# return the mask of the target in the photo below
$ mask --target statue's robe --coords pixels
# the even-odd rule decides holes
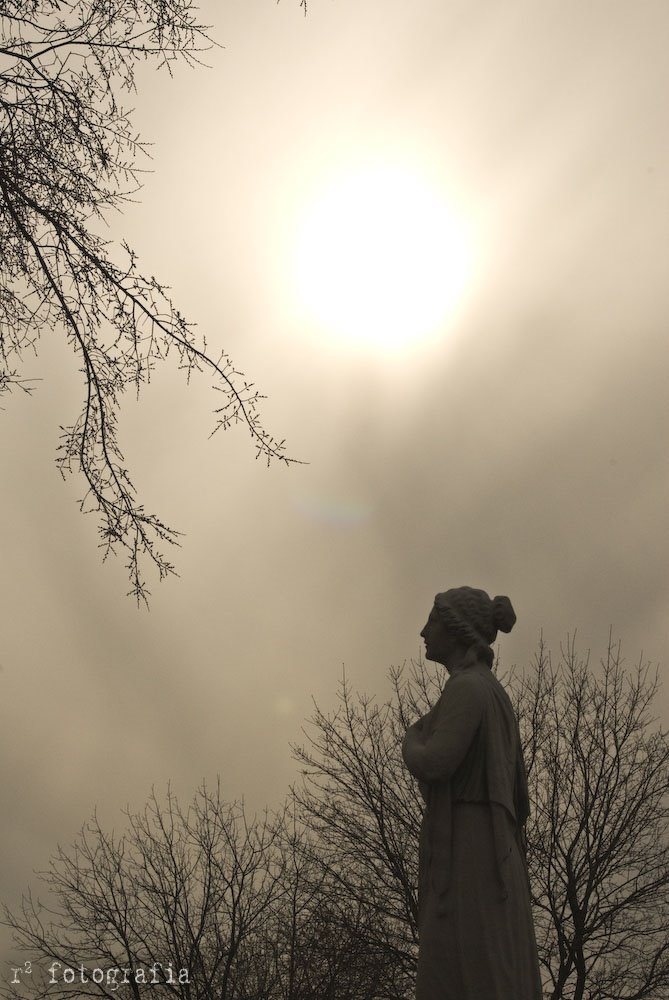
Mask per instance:
[[[480,663],[451,676],[435,708],[408,730],[403,747],[405,763],[424,789],[426,804],[420,839],[419,872],[419,952],[416,1000],[541,1000],[542,992],[524,852],[524,826],[529,812],[526,776],[517,722],[507,693],[486,665]]]

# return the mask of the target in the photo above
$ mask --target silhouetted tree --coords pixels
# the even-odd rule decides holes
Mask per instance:
[[[612,644],[599,668],[579,660],[571,642],[555,668],[542,644],[531,671],[504,678],[518,712],[530,782],[531,817],[527,829],[529,870],[546,995],[553,1000],[663,1000],[669,996],[669,746],[666,733],[654,724],[651,709],[658,687],[657,676],[641,663],[630,672]],[[371,907],[377,916],[368,922],[377,953],[382,954],[394,988],[380,995],[396,998],[410,997],[415,968],[417,933],[417,846],[422,807],[419,791],[403,765],[399,747],[407,725],[426,712],[439,695],[439,668],[419,662],[407,670],[391,670],[392,696],[385,704],[352,692],[346,681],[341,685],[339,709],[327,716],[316,706],[303,746],[294,748],[304,776],[293,792],[301,821],[313,836],[311,851],[333,893]]]
[[[286,889],[277,906],[275,931],[268,936],[268,946],[274,950],[275,960],[274,991],[266,996],[276,1000],[376,1000],[384,995],[382,985],[387,977],[384,956],[378,954],[369,933],[370,920],[378,919],[372,907],[362,905],[358,899],[346,897],[329,881],[308,833],[298,825],[294,812],[291,821],[283,823],[282,870]]]
[[[45,903],[26,895],[20,914],[5,913],[5,923],[12,928],[22,959],[32,961],[32,973],[15,977],[19,983],[3,982],[0,991],[4,996],[114,996],[119,989],[137,998],[146,990],[189,1000],[228,1000],[273,995],[266,991],[271,966],[261,961],[284,885],[276,843],[282,818],[266,816],[249,822],[241,805],[225,803],[219,792],[202,786],[187,809],[182,809],[171,793],[163,803],[154,795],[141,813],[128,813],[128,830],[119,838],[105,832],[95,817],[84,829],[71,851],[59,849],[41,880],[48,895]],[[149,970],[156,964],[159,971],[145,984],[131,980],[122,987],[112,981],[92,982],[93,970]],[[81,969],[73,984],[64,981],[65,969]],[[187,982],[179,982],[179,970],[188,969]],[[53,960],[61,964],[52,975],[49,970]],[[164,982],[169,968],[174,982]]]
[[[13,1000],[20,993],[42,998],[48,993],[116,994],[103,984],[46,983],[48,960],[73,968],[150,967],[155,962],[189,970],[189,984],[147,985],[189,1000],[405,1000],[413,997],[417,946],[417,843],[423,805],[419,790],[402,763],[400,745],[406,726],[436,701],[441,678],[436,669],[417,663],[391,671],[392,695],[386,703],[355,693],[344,679],[338,709],[327,715],[316,707],[302,746],[294,749],[303,773],[280,814],[248,823],[241,808],[202,787],[187,811],[170,794],[163,804],[153,795],[143,813],[129,815],[129,832],[116,839],[93,820],[70,852],[60,850],[42,879],[50,897],[44,905],[27,895],[20,914],[5,913],[24,959],[32,960],[35,972],[20,984],[0,984],[0,996]],[[561,1000],[667,1000],[669,986],[669,740],[651,716],[658,678],[643,663],[628,671],[612,643],[599,667],[580,660],[569,642],[556,667],[542,645],[530,670],[506,678],[518,712],[529,776],[532,812],[527,828],[528,862],[546,998]],[[139,1000],[143,984],[124,985]]]
[[[653,717],[653,702],[658,689],[658,676],[640,661],[631,671],[624,666],[619,647],[610,641],[606,655],[598,666],[578,657],[571,640],[555,666],[542,643],[533,669],[512,685],[520,721],[528,772],[532,812],[527,828],[529,868],[541,961],[549,976],[551,1000],[662,1000],[669,997],[669,741]]]
[[[293,749],[302,769],[303,780],[291,789],[297,815],[311,837],[308,843],[312,859],[321,870],[330,898],[357,905],[367,914],[365,944],[384,970],[382,996],[398,1000],[412,996],[415,977],[417,937],[417,848],[423,802],[416,783],[403,764],[400,748],[407,726],[426,711],[440,693],[435,678],[420,664],[415,664],[408,677],[399,669],[392,670],[393,697],[381,706],[371,697],[354,693],[344,677],[340,687],[338,708],[327,716],[317,706],[305,732],[306,743]],[[344,934],[350,930],[350,913],[344,907],[335,915]]]
[[[148,593],[141,564],[147,559],[154,564],[161,579],[175,570],[161,550],[162,543],[176,543],[177,533],[140,505],[116,436],[120,396],[129,386],[138,392],[156,365],[171,352],[188,379],[196,371],[208,373],[223,396],[213,431],[241,420],[249,428],[259,457],[288,461],[282,446],[263,429],[257,413],[259,394],[224,354],[210,353],[204,338],[198,338],[157,279],[139,272],[135,254],[125,243],[117,249],[97,234],[112,209],[119,209],[139,187],[137,158],[147,150],[132,127],[131,112],[120,103],[121,91],[134,91],[136,63],[151,60],[170,73],[178,57],[193,66],[211,43],[205,26],[198,24],[193,0],[120,0],[112,4],[98,0],[6,0],[0,7],[0,362],[0,394],[16,386],[31,391],[19,368],[23,356],[46,331],[63,330],[83,373],[83,409],[78,419],[63,431],[57,462],[62,473],[82,472],[87,486],[81,509],[98,513],[101,543],[105,556],[119,547],[126,552],[133,595],[145,600]]]
[[[183,810],[170,792],[162,802],[154,793],[142,813],[127,813],[127,831],[119,837],[106,833],[95,816],[70,850],[60,849],[40,877],[46,895],[43,902],[28,893],[18,914],[5,909],[4,924],[13,929],[18,961],[0,983],[0,995],[6,999],[85,996],[167,995],[182,1000],[372,1000],[383,995],[377,987],[387,974],[378,957],[366,944],[371,909],[351,900],[334,898],[306,843],[307,839],[287,810],[249,822],[241,805],[222,800],[219,786],[212,792],[202,785],[188,808]],[[346,913],[346,928],[343,932],[342,912]]]

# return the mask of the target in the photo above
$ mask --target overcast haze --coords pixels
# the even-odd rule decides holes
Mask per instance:
[[[215,398],[205,377],[185,382],[170,366],[159,372],[139,401],[124,399],[120,441],[144,505],[186,535],[173,555],[181,577],[153,587],[149,614],[131,601],[122,560],[100,563],[94,518],[79,515],[80,481],[62,483],[54,463],[59,425],[70,424],[81,403],[81,376],[64,340],[45,341],[27,368],[40,381],[33,397],[16,394],[1,413],[3,547],[0,565],[4,891],[11,902],[59,841],[67,845],[95,805],[118,828],[123,805],[139,806],[170,779],[183,799],[219,772],[227,798],[245,796],[252,808],[278,804],[297,772],[289,753],[315,697],[323,709],[332,706],[343,663],[353,685],[386,696],[388,667],[418,654],[419,633],[436,592],[463,583],[511,596],[519,623],[499,644],[503,666],[528,664],[541,630],[554,651],[576,629],[578,646],[600,657],[612,625],[629,660],[666,664],[668,576],[669,279],[669,127],[667,123],[669,7],[661,2],[448,2],[437,0],[310,0],[307,18],[294,0],[229,0],[202,5],[202,19],[224,47],[208,54],[209,70],[140,73],[136,126],[154,146],[140,201],[112,220],[110,233],[135,247],[143,270],[170,285],[177,306],[267,394],[263,422],[304,465],[263,467],[243,426],[209,440]],[[345,344],[303,308],[295,291],[295,241],[299,221],[331,177],[369,160],[418,163],[470,229],[473,255],[467,288],[437,334],[397,353]],[[657,708],[669,718],[669,687]]]

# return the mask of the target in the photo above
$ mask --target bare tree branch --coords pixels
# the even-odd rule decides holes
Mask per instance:
[[[598,667],[577,655],[573,639],[567,642],[556,667],[542,645],[532,671],[516,680],[515,697],[525,749],[533,811],[528,827],[529,861],[541,959],[551,978],[553,1000],[660,1000],[669,994],[669,741],[651,711],[659,686],[658,675],[641,661],[632,670],[626,667],[619,647],[610,638],[606,654]]]
[[[336,709],[327,715],[315,705],[301,745],[293,748],[302,773],[281,813],[249,821],[241,805],[224,803],[219,790],[202,787],[186,810],[169,793],[163,802],[153,795],[143,812],[128,814],[128,828],[120,838],[105,832],[94,817],[71,851],[59,850],[43,880],[50,897],[42,904],[28,893],[19,914],[4,914],[26,958],[44,971],[54,959],[63,966],[148,967],[155,962],[192,970],[190,986],[176,982],[150,986],[179,1000],[410,1000],[413,995],[417,952],[417,854],[423,802],[401,759],[400,746],[407,724],[425,713],[440,695],[440,677],[421,662],[390,670],[392,692],[386,703],[353,691],[344,676]],[[528,864],[546,1000],[668,1000],[669,980],[669,739],[652,714],[658,689],[658,674],[641,661],[630,670],[612,641],[598,667],[579,657],[571,639],[555,664],[542,642],[530,670],[504,678],[516,704],[528,771],[531,813],[527,829]],[[114,997],[108,984],[49,983],[45,973],[22,984],[0,984],[4,1000],[76,993]],[[129,983],[122,988],[139,999],[145,984]]]
[[[10,0],[0,10],[0,298],[0,393],[32,387],[19,373],[26,350],[34,351],[43,332],[63,331],[80,362],[85,390],[82,412],[72,425],[63,428],[57,463],[63,474],[82,473],[87,486],[80,509],[97,514],[103,556],[124,550],[133,594],[139,603],[149,597],[143,564],[153,564],[160,580],[176,571],[161,549],[164,544],[178,544],[178,533],[139,504],[115,433],[122,393],[131,386],[137,394],[155,369],[172,352],[188,381],[194,372],[208,373],[224,400],[215,410],[213,433],[239,422],[248,426],[258,457],[289,463],[282,441],[275,440],[261,424],[257,406],[263,397],[224,354],[213,354],[172,302],[165,285],[139,272],[135,253],[125,244],[116,249],[96,233],[95,225],[123,207],[141,186],[137,157],[147,155],[146,145],[132,129],[132,112],[119,103],[119,93],[134,90],[137,62],[151,60],[171,73],[177,59],[196,66],[212,44],[207,28],[196,21],[194,0],[119,0],[112,4],[98,0]]]

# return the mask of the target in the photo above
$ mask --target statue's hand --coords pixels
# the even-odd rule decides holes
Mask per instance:
[[[427,735],[427,731],[422,719],[409,727],[406,732],[405,742],[409,743],[414,741],[424,745]]]
[[[423,745],[425,737],[421,734],[418,723],[412,725],[407,729],[405,737],[402,744],[402,751],[403,759],[411,771],[410,756],[415,752],[414,748],[418,745]]]
[[[428,730],[431,726],[436,716],[441,699],[441,697],[437,702],[427,713],[417,720],[410,729],[414,729],[417,733],[421,734],[423,738],[425,738]]]

